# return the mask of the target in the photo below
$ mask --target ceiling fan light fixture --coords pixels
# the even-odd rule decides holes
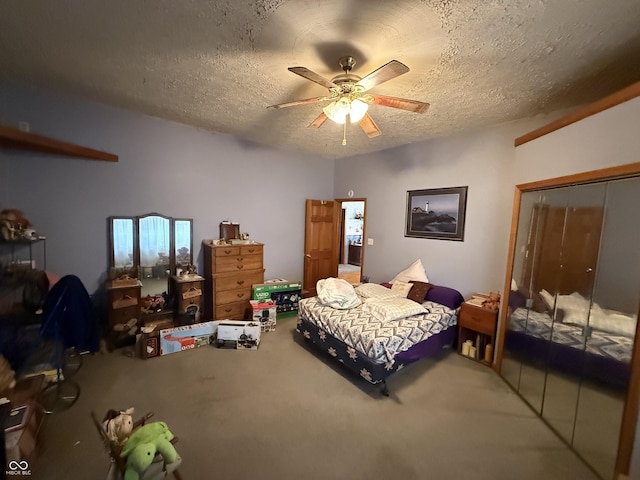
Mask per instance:
[[[344,124],[346,121],[346,117],[350,112],[350,101],[345,97],[344,97],[332,102],[323,108],[323,112],[327,115],[328,118],[336,123],[340,124]]]
[[[336,123],[341,124],[345,124],[347,115],[349,115],[351,123],[358,123],[365,115],[368,109],[368,104],[358,99],[351,101],[347,97],[343,97],[338,100],[331,102],[330,104],[323,108],[323,111],[328,118]]]
[[[368,104],[358,99],[356,99],[351,102],[350,117],[351,123],[358,123],[364,116],[368,110]]]

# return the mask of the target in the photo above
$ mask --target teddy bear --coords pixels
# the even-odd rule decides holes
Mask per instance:
[[[157,453],[160,453],[167,465],[167,469],[170,469],[169,465],[177,463],[180,459],[171,441],[174,437],[165,422],[151,422],[140,427],[133,432],[125,444],[120,456],[127,459],[124,480],[139,480],[146,470],[152,463]]]
[[[134,411],[134,408],[127,408],[129,409],[117,411],[112,409],[107,412],[103,420],[103,427],[110,441],[119,445],[124,445],[132,433],[133,425],[132,415]]]

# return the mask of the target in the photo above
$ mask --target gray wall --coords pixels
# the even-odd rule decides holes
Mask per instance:
[[[365,245],[363,273],[375,282],[389,281],[401,270],[420,258],[431,283],[455,287],[467,296],[474,292],[500,291],[504,282],[513,195],[514,138],[549,120],[548,118],[538,118],[468,134],[443,138],[364,156],[350,158],[336,163],[335,178],[335,195],[344,198],[349,190],[354,190],[354,197],[367,197],[366,237],[374,240],[373,246]],[[407,190],[412,190],[458,186],[468,186],[466,218],[464,242],[404,237]]]
[[[28,121],[33,132],[119,155],[119,163],[113,163],[6,150],[0,152],[0,208],[19,208],[39,231],[47,237],[47,269],[60,275],[77,274],[91,293],[97,289],[108,269],[107,217],[111,215],[136,215],[152,212],[194,219],[194,252],[202,269],[201,242],[204,238],[218,238],[220,220],[234,220],[255,240],[265,244],[265,278],[286,278],[293,281],[302,280],[305,198],[333,198],[334,161],[297,154],[278,152],[247,144],[227,136],[211,134],[194,128],[60,95],[51,94],[0,83],[0,120],[6,125],[17,126],[19,121]]]

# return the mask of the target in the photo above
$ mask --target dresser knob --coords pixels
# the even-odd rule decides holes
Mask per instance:
[[[241,270],[242,268],[243,270],[243,265],[241,264],[239,265],[237,265],[237,269]]]
[[[240,280],[236,282],[238,283],[237,284],[241,286],[242,285],[244,284],[244,280]]]
[[[244,295],[244,293],[238,293],[237,296],[238,298],[242,298]]]
[[[227,255],[228,255],[233,251],[229,250],[226,250],[223,252]]]

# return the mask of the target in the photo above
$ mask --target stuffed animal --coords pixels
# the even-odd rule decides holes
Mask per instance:
[[[22,232],[29,227],[31,227],[31,224],[28,219],[24,216],[23,212],[17,209],[5,209],[0,212],[0,232],[4,240],[14,240],[22,238]]]
[[[108,411],[103,420],[103,426],[109,439],[113,442],[119,445],[124,445],[131,435],[133,428],[133,424],[132,415],[134,411],[134,408],[127,408],[129,409],[119,411],[113,410]]]
[[[487,299],[482,302],[482,306],[487,309],[495,311],[499,310],[500,304],[500,298],[501,298],[499,293],[490,292],[488,297],[487,298]]]
[[[121,453],[121,457],[127,459],[127,466],[123,480],[139,480],[144,472],[152,463],[156,453],[160,453],[167,464],[171,464],[177,461],[178,455],[170,441],[174,438],[165,422],[151,422],[140,427],[132,433],[125,445]]]
[[[143,300],[143,306],[141,309],[143,313],[154,313],[162,311],[165,305],[165,298],[161,295],[147,295]]]

